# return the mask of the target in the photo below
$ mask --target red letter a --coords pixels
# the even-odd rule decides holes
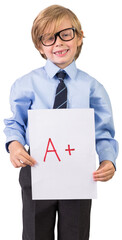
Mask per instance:
[[[61,161],[54,146],[52,142],[51,138],[49,138],[46,151],[44,158],[44,162],[45,162],[47,154],[47,152],[55,152],[56,155],[59,161]],[[49,146],[50,142],[51,143],[53,150],[48,150]]]

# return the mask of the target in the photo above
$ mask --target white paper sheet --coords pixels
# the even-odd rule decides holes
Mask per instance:
[[[96,170],[95,136],[94,117],[94,109],[61,109],[57,110],[51,109],[45,109],[43,110],[28,110],[29,125],[29,129],[30,147],[32,157],[38,162],[32,169],[31,173],[32,175],[32,198],[35,199],[89,199],[97,197],[97,189],[96,182],[93,181],[92,173]]]

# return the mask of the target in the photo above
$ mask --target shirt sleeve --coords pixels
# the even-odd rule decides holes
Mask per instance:
[[[7,119],[4,120],[5,126],[4,132],[6,136],[6,148],[8,152],[8,146],[10,142],[16,140],[22,144],[23,145],[25,145],[26,144],[25,139],[25,135],[27,123],[28,115],[28,109],[30,108],[31,102],[31,97],[29,92],[27,91],[26,90],[25,85],[20,81],[16,81],[13,85],[11,89],[10,96],[10,104],[13,115],[11,118]]]
[[[114,127],[112,110],[110,100],[108,95],[106,91],[102,85],[100,83],[96,82],[91,92],[90,105],[91,108],[94,108],[95,114],[95,124],[96,144],[96,150],[98,154],[100,163],[105,160],[110,160],[114,165],[116,169],[116,160],[118,153],[118,142],[114,139],[115,133]]]

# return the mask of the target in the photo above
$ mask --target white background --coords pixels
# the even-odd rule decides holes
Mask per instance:
[[[90,240],[109,240],[122,239],[121,225],[122,205],[122,196],[121,192],[122,186],[122,159],[121,146],[122,142],[121,138],[122,128],[122,98],[121,89],[122,73],[121,69],[122,57],[122,29],[121,0],[91,0],[77,0],[73,1],[69,0],[33,0],[35,1],[25,0],[18,1],[12,0],[6,0],[1,2],[0,11],[0,79],[1,84],[0,91],[0,107],[1,111],[0,118],[0,151],[1,155],[0,162],[0,220],[1,224],[0,229],[0,239],[4,239],[21,240],[22,223],[21,210],[22,212],[21,196],[21,192],[18,181],[19,169],[14,169],[9,160],[9,154],[7,154],[4,147],[5,137],[3,133],[4,126],[3,119],[11,116],[9,105],[9,98],[10,88],[13,82],[19,77],[27,73],[33,69],[41,66],[45,64],[45,60],[43,60],[38,52],[33,45],[30,34],[33,21],[37,15],[43,8],[56,3],[68,7],[76,13],[81,22],[85,37],[81,55],[77,61],[77,66],[90,74],[104,85],[110,97],[113,109],[115,127],[116,129],[116,138],[119,142],[120,148],[120,152],[117,161],[117,171],[114,178],[110,181],[106,183],[98,183],[98,199],[93,201],[91,220],[91,235]]]

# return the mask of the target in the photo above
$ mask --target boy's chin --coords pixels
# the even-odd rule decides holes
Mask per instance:
[[[55,62],[52,61],[55,65],[62,69],[64,69],[65,68],[73,62],[73,60],[71,61],[53,61]]]

